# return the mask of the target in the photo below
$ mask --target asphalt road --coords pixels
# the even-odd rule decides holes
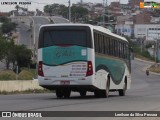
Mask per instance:
[[[33,25],[34,23],[34,35],[36,35],[32,37],[35,37],[35,40],[36,50],[38,46],[37,47],[39,33],[39,29],[41,25],[48,24],[50,23],[48,19],[44,17],[38,16],[33,16],[32,18],[34,22]],[[33,39],[33,43],[34,45],[34,41]]]
[[[148,65],[149,63],[142,62],[135,60],[136,61],[132,61],[132,84],[131,89],[127,91],[127,95],[123,97],[118,96],[117,92],[110,93],[110,94],[109,98],[94,98],[94,97],[93,93],[88,93],[86,98],[80,98],[78,93],[72,93],[71,98],[69,99],[57,99],[54,93],[36,94],[13,95],[1,95],[0,98],[0,111],[4,110],[6,111],[10,110],[25,111],[31,110],[38,111],[83,111],[114,111],[121,111],[121,110],[125,111],[150,110],[150,111],[155,110],[160,110],[160,78],[158,75],[154,75],[146,76],[144,71],[142,71],[142,68]]]
[[[18,23],[17,32],[19,32],[19,39],[18,44],[23,45],[21,44],[28,46],[26,47],[31,48],[31,31],[30,26],[28,26],[24,23],[22,22],[20,22]]]
[[[32,18],[34,22],[34,28],[35,40],[36,50],[38,46],[37,44],[38,42],[39,30],[40,26],[46,24],[51,24],[50,19],[54,20],[53,21],[53,24],[66,23],[68,23],[68,20],[64,18],[58,17],[49,17],[45,16],[47,17],[41,16],[33,16]],[[34,45],[34,42],[33,43]]]

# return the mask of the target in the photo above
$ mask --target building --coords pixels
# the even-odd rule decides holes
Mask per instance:
[[[128,5],[132,7],[133,8],[137,8],[135,7],[140,6],[140,2],[144,2],[144,0],[129,0]]]
[[[140,13],[133,15],[133,20],[134,24],[150,24],[151,22],[151,18],[152,14],[149,12],[145,11],[141,11]]]
[[[160,24],[135,24],[134,28],[134,32],[135,38],[146,38],[147,41],[154,41],[158,39],[160,39]]]
[[[133,37],[134,33],[133,22],[131,21],[126,21],[121,23],[120,23],[115,26],[115,27],[117,34],[126,36],[131,37]]]

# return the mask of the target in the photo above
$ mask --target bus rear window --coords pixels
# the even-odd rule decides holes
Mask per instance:
[[[43,47],[47,47],[57,45],[75,45],[80,46],[87,47],[87,32],[83,30],[73,30],[75,31],[71,30],[67,31],[68,30],[51,30],[53,31],[49,30],[51,31],[45,31],[43,34]]]

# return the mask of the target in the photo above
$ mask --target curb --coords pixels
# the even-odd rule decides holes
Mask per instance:
[[[136,60],[149,63],[154,64],[155,62],[148,61],[137,58],[135,58]],[[146,72],[145,71],[152,65],[148,65],[147,67],[142,68],[142,71]],[[148,73],[156,75],[160,75],[160,73],[151,72],[151,71]]]
[[[156,62],[153,62],[145,60],[140,59],[135,57],[134,59],[144,62],[151,63],[152,64]]]

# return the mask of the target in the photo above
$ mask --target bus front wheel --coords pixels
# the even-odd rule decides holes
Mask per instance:
[[[108,98],[109,97],[109,93],[110,83],[108,79],[106,86],[106,90],[103,90],[102,95],[103,98]]]
[[[127,88],[127,82],[125,81],[123,88],[124,89],[120,89],[119,92],[119,96],[125,96]]]

